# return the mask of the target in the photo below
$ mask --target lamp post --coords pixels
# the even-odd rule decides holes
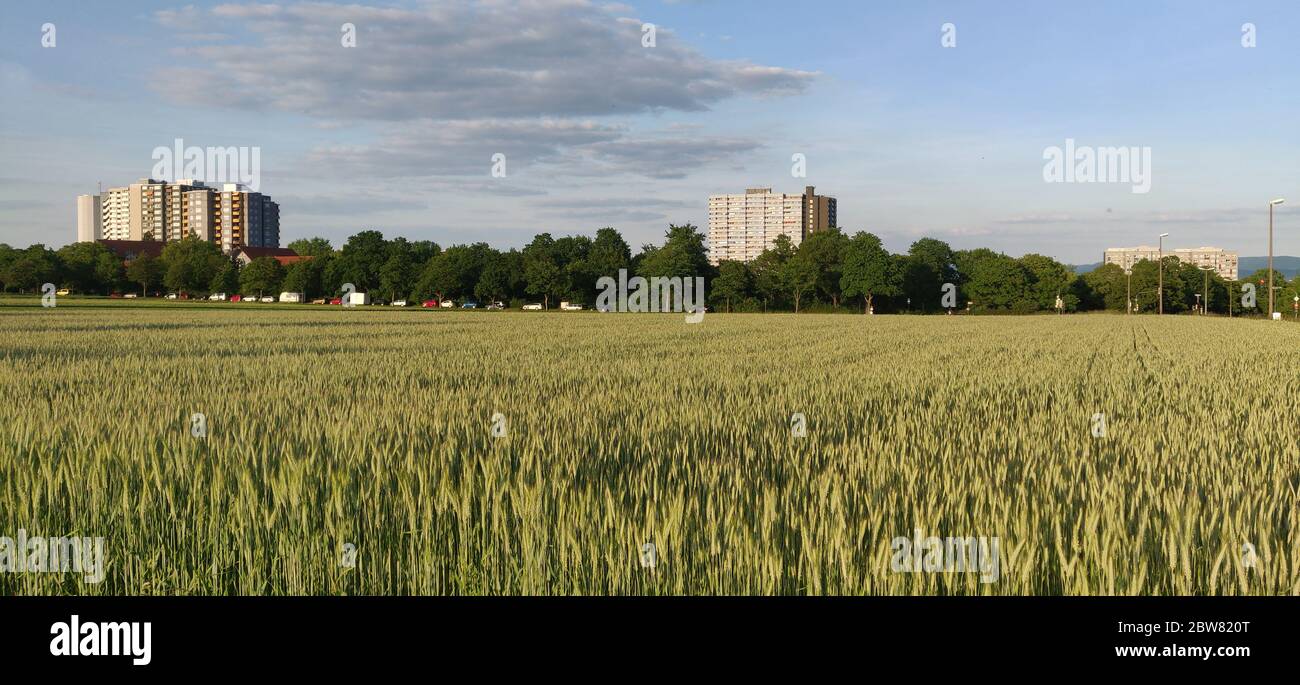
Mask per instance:
[[[1131,263],[1126,270],[1126,299],[1127,307],[1126,314],[1131,314],[1133,309],[1132,295],[1131,290]]]
[[[1274,207],[1284,203],[1286,199],[1278,198],[1269,202],[1269,227],[1268,270],[1269,306],[1268,315],[1271,320],[1274,312],[1274,294],[1273,290],[1274,282],[1273,259],[1273,223]]]
[[[1202,308],[1202,313],[1203,315],[1207,313],[1210,300],[1209,301],[1208,288],[1208,283],[1209,273],[1213,270],[1213,266],[1200,266],[1201,270],[1205,273],[1204,300],[1204,308]],[[1229,300],[1231,299],[1231,295],[1229,292]]]
[[[1159,235],[1159,255],[1158,259],[1159,273],[1159,279],[1157,292],[1158,296],[1158,314],[1163,314],[1163,238],[1170,235],[1166,232]]]

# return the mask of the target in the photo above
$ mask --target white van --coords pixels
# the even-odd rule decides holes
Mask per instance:
[[[300,292],[282,292],[279,297],[279,302],[284,303],[300,303],[304,302],[304,294]]]

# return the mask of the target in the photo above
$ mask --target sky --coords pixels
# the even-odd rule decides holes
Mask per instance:
[[[1153,244],[1166,231],[1165,247],[1220,246],[1253,257],[1267,252],[1268,200],[1289,198],[1276,214],[1275,253],[1300,255],[1300,4],[1293,1],[911,2],[660,1],[609,3],[574,0],[458,0],[362,4],[306,3],[51,2],[0,5],[0,243],[59,246],[75,240],[75,196],[150,176],[159,146],[245,147],[260,154],[259,189],[280,203],[282,243],[316,235],[340,242],[362,229],[448,244],[483,241],[499,248],[523,246],[536,233],[592,235],[603,226],[617,227],[633,246],[661,242],[669,223],[707,226],[707,196],[758,186],[799,194],[807,184],[837,199],[840,228],[877,233],[893,252],[924,236],[945,240],[958,249],[988,247],[1016,256],[1036,251],[1072,263],[1100,262],[1105,247]],[[1149,190],[1137,193],[1133,182],[1048,182],[1045,155],[1069,141],[1077,148],[1149,149]],[[355,47],[344,47],[344,24],[355,26]],[[793,155],[803,155],[806,176],[795,175]],[[492,174],[497,154],[504,156],[504,175]]]

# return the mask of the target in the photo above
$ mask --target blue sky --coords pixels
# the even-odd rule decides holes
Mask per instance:
[[[1106,246],[1150,244],[1164,231],[1170,246],[1219,245],[1253,256],[1266,253],[1267,200],[1283,196],[1300,205],[1300,6],[1292,2],[1103,2],[1077,6],[1037,2],[630,2],[465,1],[366,5],[52,2],[0,10],[0,243],[61,245],[74,239],[75,195],[148,176],[158,145],[255,146],[261,150],[261,189],[281,203],[283,241],[319,234],[338,241],[363,227],[444,244],[482,240],[499,247],[522,245],[536,232],[587,233],[614,225],[635,245],[659,241],[668,222],[706,224],[706,196],[762,185],[797,193],[807,184],[838,198],[841,227],[875,232],[895,251],[928,234],[960,248],[986,246],[1015,255],[1036,251],[1076,263],[1097,261]],[[1150,193],[1133,193],[1129,183],[1045,183],[1043,151],[1070,138],[1081,146],[1149,146],[1152,157]],[[1300,255],[1300,213],[1291,205],[1278,212],[1276,253]],[[357,26],[357,47],[340,46],[341,23]],[[807,178],[790,176],[793,153],[807,156]],[[507,177],[491,177],[491,155],[506,154]],[[655,47],[640,44],[644,22],[658,26]],[[41,47],[42,24],[55,24],[56,47]],[[1242,47],[1242,24],[1254,23],[1256,47]],[[944,23],[956,26],[956,47],[940,45]]]

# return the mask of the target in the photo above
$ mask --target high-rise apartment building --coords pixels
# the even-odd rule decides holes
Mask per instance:
[[[240,184],[228,183],[216,188],[198,180],[161,181],[145,178],[124,187],[110,188],[94,198],[93,205],[82,213],[83,199],[78,198],[78,240],[88,239],[173,241],[192,236],[216,243],[226,252],[240,246],[263,247],[279,247],[279,207],[269,196],[250,191]],[[92,227],[88,232],[82,222],[90,222]],[[91,216],[97,210],[98,218]]]
[[[92,242],[101,238],[99,234],[102,221],[101,196],[96,195],[80,195],[77,199],[77,242]]]
[[[712,264],[725,260],[751,261],[773,245],[779,235],[788,235],[793,245],[798,246],[806,236],[813,232],[836,226],[836,198],[815,195],[814,186],[808,186],[803,194],[772,193],[771,188],[750,188],[743,194],[717,195],[709,197],[709,257]]]
[[[131,240],[130,229],[131,225],[129,196],[130,190],[126,187],[105,189],[101,194],[101,225],[98,237],[107,240]]]
[[[1215,247],[1205,246],[1197,248],[1179,248],[1165,251],[1164,256],[1176,256],[1180,262],[1193,264],[1200,268],[1212,268],[1221,277],[1227,280],[1238,280],[1238,252]],[[1137,263],[1144,260],[1157,261],[1160,256],[1159,247],[1140,246],[1127,248],[1109,248],[1104,251],[1104,264],[1116,264],[1126,271],[1130,270]]]

